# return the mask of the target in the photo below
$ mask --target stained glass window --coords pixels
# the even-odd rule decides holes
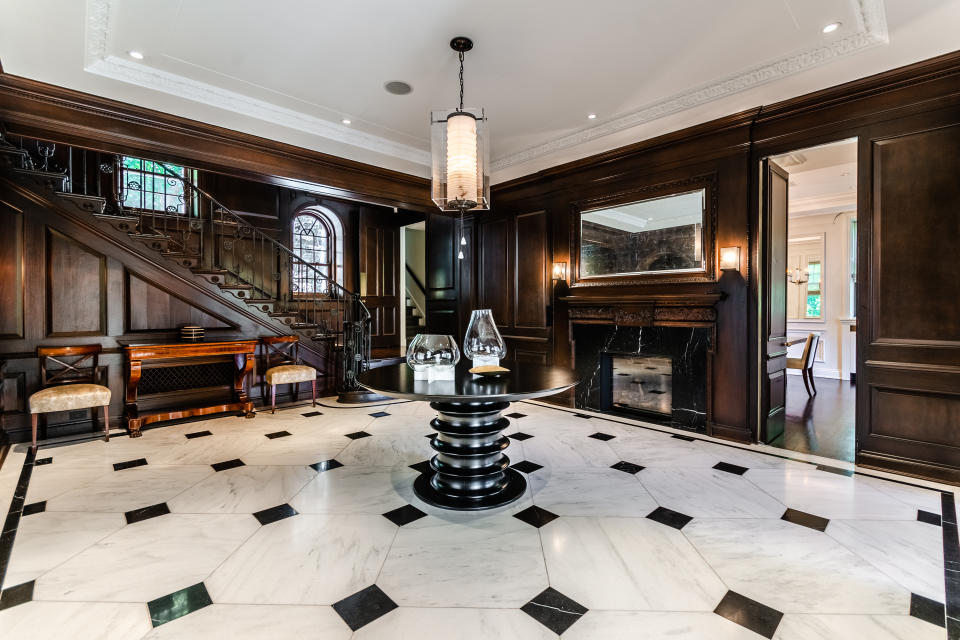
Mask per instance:
[[[292,273],[294,292],[299,294],[318,293],[328,293],[327,283],[333,268],[333,248],[334,242],[332,227],[318,215],[307,213],[295,216],[292,229],[292,251],[305,263],[311,266],[322,274],[322,278],[306,265],[294,264]]]
[[[164,163],[169,172],[164,170],[159,162],[124,155],[121,159],[120,184],[123,208],[157,211],[175,215],[195,214],[192,198],[182,182],[175,177],[171,176],[170,172],[195,182],[196,172],[182,166]]]

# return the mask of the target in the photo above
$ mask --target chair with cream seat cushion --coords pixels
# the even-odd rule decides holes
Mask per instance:
[[[105,440],[109,441],[109,405],[111,398],[111,389],[97,383],[98,371],[98,356],[102,349],[100,345],[86,345],[74,347],[39,347],[37,353],[40,360],[42,389],[32,394],[28,402],[31,415],[32,437],[32,447],[36,449],[40,414],[89,408],[94,409],[94,420],[96,407],[103,407],[104,434]],[[89,360],[91,366],[79,366]]]
[[[312,406],[316,406],[316,387],[317,369],[300,363],[298,355],[299,339],[296,335],[260,337],[263,348],[263,358],[266,369],[263,379],[271,388],[271,412],[275,414],[276,396],[276,385],[281,384],[293,384],[294,399],[296,400],[300,382],[310,382],[312,391]]]
[[[806,339],[803,352],[800,358],[787,358],[787,369],[800,369],[808,395],[812,397],[817,392],[813,378],[813,368],[817,350],[819,345],[820,335],[815,333],[809,333]]]

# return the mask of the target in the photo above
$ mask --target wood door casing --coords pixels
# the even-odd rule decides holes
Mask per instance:
[[[767,158],[762,161],[763,193],[763,307],[761,316],[763,343],[761,355],[760,378],[761,408],[761,442],[768,443],[783,435],[785,427],[786,377],[787,349],[785,345],[787,328],[786,287],[789,176],[786,171]]]
[[[360,272],[366,274],[366,282],[362,299],[372,315],[371,338],[371,347],[378,348],[398,346],[402,343],[399,328],[400,310],[402,297],[399,290],[400,274],[400,228],[392,225],[380,214],[363,212],[361,216],[359,248]]]

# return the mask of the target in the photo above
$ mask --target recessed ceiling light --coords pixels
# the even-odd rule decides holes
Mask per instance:
[[[128,53],[129,56],[133,58],[139,60],[143,60],[144,56],[140,51],[134,50],[130,50]]]
[[[388,81],[384,86],[389,93],[396,95],[405,95],[412,92],[412,86],[406,82],[400,81]]]
[[[822,31],[825,35],[836,31],[840,27],[842,23],[838,22],[833,22],[823,27]]]
[[[351,124],[351,120],[345,118],[340,121],[345,125],[347,125]]]
[[[587,118],[592,120],[597,118],[597,114],[593,113],[591,113],[587,115]]]

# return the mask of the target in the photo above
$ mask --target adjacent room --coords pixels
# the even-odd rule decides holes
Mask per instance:
[[[960,479],[960,301],[955,254],[960,243],[960,0],[725,0],[633,1],[297,0],[146,3],[135,0],[3,0],[0,13],[0,640],[150,640],[322,638],[326,640],[960,640],[960,541],[956,507]]]

